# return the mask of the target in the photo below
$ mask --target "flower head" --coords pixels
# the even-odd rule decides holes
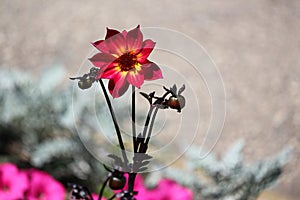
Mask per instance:
[[[27,199],[30,200],[64,200],[65,194],[65,190],[62,184],[56,181],[53,177],[46,173],[38,170],[31,170],[27,172],[30,178],[30,187],[27,194]]]
[[[107,28],[107,32],[105,40],[100,40],[92,43],[101,53],[95,54],[90,60],[94,66],[100,68],[97,78],[98,79],[102,78],[109,79],[109,83],[108,87],[111,94],[114,98],[122,96],[127,90],[130,84],[139,88],[144,82],[144,80],[153,80],[162,78],[162,73],[159,67],[154,63],[148,60],[148,57],[152,51],[156,43],[149,39],[143,41],[143,35],[140,30],[140,26],[138,26],[132,30],[119,32],[119,31]]]
[[[17,167],[14,165],[10,163],[3,163],[1,164],[0,165],[0,199],[22,199],[24,195],[25,190],[27,190],[28,186],[28,179],[27,175],[23,172],[19,171]]]

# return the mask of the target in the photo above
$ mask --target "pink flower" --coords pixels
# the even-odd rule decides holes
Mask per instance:
[[[159,67],[154,63],[148,60],[148,57],[154,48],[155,44],[152,40],[148,39],[143,41],[143,35],[140,30],[139,25],[136,28],[128,32],[125,30],[120,33],[119,31],[107,28],[107,32],[105,40],[100,40],[92,43],[101,53],[95,54],[90,60],[94,66],[100,68],[99,73],[97,77],[98,79],[102,78],[109,79],[109,83],[108,87],[111,94],[114,98],[122,96],[127,90],[130,84],[139,88],[144,82],[144,80],[153,80],[162,78],[162,73]]]
[[[193,196],[192,191],[180,185],[174,181],[172,180],[166,179],[162,179],[154,189],[147,189],[144,184],[143,181],[142,176],[138,175],[137,175],[134,186],[134,190],[139,192],[138,193],[135,197],[138,200],[192,200]],[[127,174],[126,177],[128,177]],[[127,188],[127,186],[124,187]]]
[[[30,178],[30,186],[27,195],[27,199],[30,200],[64,200],[65,194],[65,190],[62,184],[56,181],[53,177],[46,173],[41,171],[32,169],[28,171],[28,174]]]
[[[146,199],[151,200],[155,200],[159,199],[164,200],[192,200],[193,198],[192,191],[176,183],[175,181],[167,179],[162,179],[154,190],[149,191],[148,198]]]
[[[7,163],[4,163],[0,164],[0,199],[7,200],[22,199],[25,191],[26,189],[27,191],[28,185],[28,179],[27,175],[23,172],[20,172],[17,167],[13,164]]]

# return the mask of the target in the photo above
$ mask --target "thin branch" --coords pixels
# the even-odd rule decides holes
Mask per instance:
[[[136,124],[135,113],[135,86],[132,86],[132,125],[133,143],[134,152],[136,153],[137,151],[137,144],[136,131],[136,127],[135,122]]]
[[[112,200],[118,195],[116,194],[115,194],[111,196],[108,200]]]
[[[134,189],[134,184],[137,173],[129,173],[128,184],[128,191],[133,193]]]
[[[146,135],[148,128],[150,120],[154,107],[155,106],[150,105],[150,106],[147,116],[144,127],[142,135],[142,138],[145,138],[146,136]]]
[[[153,114],[151,121],[151,122],[148,133],[145,144],[148,145],[148,144],[150,140],[153,128],[154,123],[157,113],[159,109],[159,107],[156,107]]]
[[[111,115],[114,125],[118,139],[122,154],[124,161],[126,164],[127,166],[128,162],[128,159],[126,154],[124,145],[121,134],[119,126],[117,122],[116,117],[114,113],[113,108],[112,106],[108,95],[103,82],[102,79],[99,79],[99,82],[104,94],[109,110],[111,114]]]
[[[103,195],[104,190],[108,181],[109,181],[110,177],[111,176],[107,177],[107,178],[103,184],[101,189],[99,193],[98,200],[101,200]]]

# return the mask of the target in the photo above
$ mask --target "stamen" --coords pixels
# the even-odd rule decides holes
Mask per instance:
[[[122,71],[128,71],[134,68],[137,63],[137,59],[136,55],[134,55],[130,53],[126,53],[122,55],[117,59],[118,64],[119,62],[119,66],[120,66]]]

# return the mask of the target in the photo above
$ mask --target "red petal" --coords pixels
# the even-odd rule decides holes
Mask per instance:
[[[139,26],[134,29],[128,32],[126,39],[127,39],[127,47],[128,51],[132,51],[139,52],[142,46],[143,42],[143,36],[140,30],[140,28]]]
[[[125,39],[127,36],[127,32],[128,31],[124,30],[123,29],[122,34],[124,37]]]
[[[115,35],[121,33],[119,31],[114,29],[109,29],[107,26],[106,30],[107,28],[107,33],[105,37],[105,40]]]
[[[140,88],[140,87],[144,82],[144,75],[140,73],[139,73],[136,71],[130,71],[129,73],[128,71],[127,79],[129,83],[139,88]]]
[[[104,53],[110,53],[110,50],[108,45],[107,47],[107,43],[108,42],[104,41],[110,38],[115,35],[120,34],[120,32],[116,30],[107,28],[107,32],[106,35],[105,40],[99,40],[95,42],[92,43],[92,45],[96,47],[99,50]]]
[[[97,41],[92,43],[92,45],[98,49],[100,51],[104,53],[110,53],[109,50],[109,49],[105,41],[103,40],[99,40]]]
[[[140,63],[143,63],[148,57],[152,51],[155,45],[155,42],[151,41],[153,40],[148,39],[144,41],[142,47],[142,49],[140,53],[138,53],[137,58]]]
[[[129,85],[126,79],[126,74],[119,73],[115,75],[113,79],[110,79],[108,86],[110,93],[113,97],[114,98],[116,98],[122,96],[127,90],[129,86]]]
[[[116,58],[110,54],[102,53],[98,53],[96,54],[91,58],[88,59],[93,63],[93,65],[97,67],[102,68],[111,64],[116,60]]]
[[[120,67],[116,66],[109,66],[109,68],[108,66],[102,74],[101,73],[101,78],[111,79],[119,73],[121,72],[121,71]]]
[[[126,41],[122,33],[118,33],[120,34],[117,34],[104,41],[105,42],[107,47],[108,47],[111,54],[115,54],[119,56],[127,52],[126,45]]]
[[[145,64],[141,66],[142,70],[142,72],[140,72],[144,75],[144,79],[147,80],[154,80],[158,79],[163,78],[162,73],[159,67],[154,63],[150,62],[150,63]]]

